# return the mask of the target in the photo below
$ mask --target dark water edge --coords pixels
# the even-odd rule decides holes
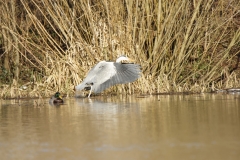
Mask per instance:
[[[131,95],[125,94],[109,93],[101,94],[103,93],[96,94],[92,93],[91,97],[98,97],[107,96],[105,97],[114,96],[134,96],[138,98],[144,98],[149,96],[164,95],[190,95],[207,94],[240,94],[240,88],[228,88],[226,89],[221,89],[209,92],[202,93],[200,92],[170,92],[154,93],[150,94],[146,93],[136,93]],[[30,97],[26,96],[20,97],[21,96],[17,96],[15,97],[6,97],[1,99],[4,100],[17,100],[15,101],[22,100],[38,99],[42,98],[40,99],[50,98],[45,96],[40,97],[36,96]],[[63,97],[72,98],[87,98],[87,94],[79,96],[72,94],[66,95],[68,94],[62,94]]]

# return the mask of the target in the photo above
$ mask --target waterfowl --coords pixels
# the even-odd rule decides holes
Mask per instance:
[[[115,61],[117,62],[112,62],[102,61],[95,65],[88,73],[88,74],[81,84],[80,84],[75,87],[77,92],[78,91],[85,90],[90,90],[90,92],[88,96],[88,99],[90,96],[92,91],[95,93],[99,93],[108,88],[114,85],[119,84],[123,84],[132,82],[136,80],[140,77],[141,70],[140,69],[140,65],[132,63],[128,63],[134,61],[129,58],[125,56],[121,56]]]
[[[54,104],[60,104],[64,102],[59,92],[57,92],[50,98],[49,103]]]

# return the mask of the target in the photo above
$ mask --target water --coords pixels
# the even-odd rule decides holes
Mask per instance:
[[[214,94],[202,94],[198,95],[171,95],[151,96],[144,98],[136,98],[136,96],[131,96],[99,97],[88,99],[79,99],[71,98],[65,100],[65,104],[60,106],[52,106],[48,104],[48,99],[40,100],[8,100],[0,101],[0,150],[1,160],[43,160],[51,160],[55,159],[68,160],[90,160],[94,159],[115,160],[143,160],[147,159],[182,160],[196,160],[209,159],[213,160],[240,159],[240,95]]]

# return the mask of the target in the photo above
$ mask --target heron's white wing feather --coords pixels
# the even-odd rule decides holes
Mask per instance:
[[[88,84],[92,83],[92,91],[96,93],[100,93],[101,92],[107,88],[116,84],[123,84],[135,81],[136,80],[140,77],[141,69],[140,71],[140,66],[136,64],[124,64],[120,63],[112,62],[101,61],[96,65],[88,72],[87,76],[83,81],[82,83],[77,86],[76,87],[77,90],[81,90],[88,86]]]
[[[115,74],[116,74],[116,70],[113,64],[115,62],[111,62],[101,61],[91,69],[88,73],[86,77],[83,81],[82,83],[77,86],[76,87],[77,90],[81,90],[85,88],[89,83],[93,83],[93,84],[92,88],[93,92],[97,93],[101,92],[98,90],[102,90],[102,88],[101,84],[102,84],[108,80]]]

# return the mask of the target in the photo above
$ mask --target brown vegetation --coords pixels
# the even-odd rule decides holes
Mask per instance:
[[[80,83],[88,71],[93,65],[102,60],[114,60],[120,55],[124,54],[136,60],[142,67],[142,77],[137,81],[129,85],[119,85],[107,90],[121,93],[143,93],[178,92],[190,91],[195,92],[204,92],[220,88],[235,87],[240,87],[238,64],[240,57],[240,0],[191,0],[187,1],[171,0],[150,1],[146,0],[116,0],[112,1],[98,0],[60,0],[56,1],[48,0],[1,0],[0,39],[0,61],[1,65],[0,72],[0,97],[31,97],[48,96],[58,91],[71,96],[74,92],[74,86]]]

